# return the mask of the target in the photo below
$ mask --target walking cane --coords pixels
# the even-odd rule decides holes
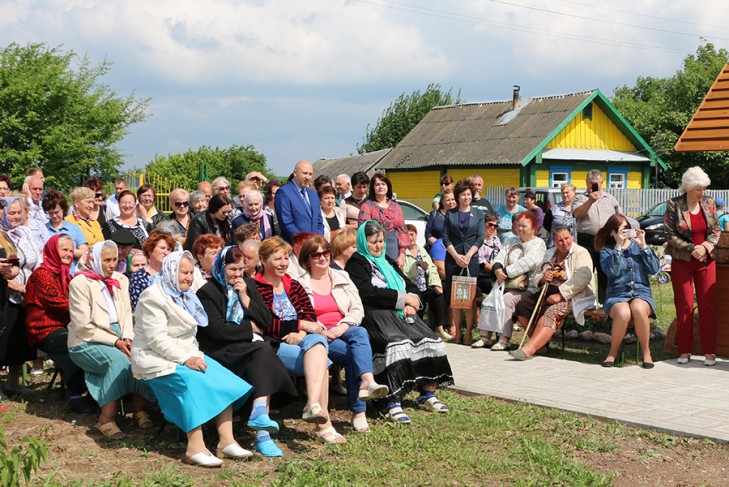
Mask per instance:
[[[537,302],[524,333],[522,339],[518,348],[521,349],[526,339],[531,328],[532,324],[540,309],[547,289],[550,283],[545,282],[538,297]],[[544,262],[541,267],[542,271],[549,270],[553,270],[555,266],[552,262]]]

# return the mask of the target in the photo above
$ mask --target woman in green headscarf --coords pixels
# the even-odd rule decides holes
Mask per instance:
[[[449,385],[453,383],[453,376],[445,351],[445,345],[417,315],[421,300],[417,287],[404,276],[395,261],[386,256],[384,228],[373,219],[360,224],[357,237],[357,251],[347,262],[345,269],[358,289],[365,309],[365,316],[362,324],[368,331],[373,352],[373,372],[377,383],[387,385],[390,392],[385,398],[388,418],[397,423],[409,423],[410,419],[402,409],[400,402],[403,395],[412,390],[419,390],[418,407],[428,411],[446,413],[449,409],[435,397],[435,392],[437,385]]]

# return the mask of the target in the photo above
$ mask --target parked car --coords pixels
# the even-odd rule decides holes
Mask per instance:
[[[646,243],[653,245],[664,245],[666,238],[664,224],[664,218],[667,202],[663,202],[656,205],[645,213],[637,218],[640,225],[640,228],[646,232]]]
[[[417,243],[421,246],[425,247],[425,229],[428,213],[414,204],[404,200],[397,200],[397,202],[400,206],[402,210],[405,222],[405,224],[412,224],[416,227],[418,232]]]
[[[523,187],[519,189],[520,193],[519,204],[524,206],[524,195],[526,191],[530,190],[534,192],[536,196],[536,204],[546,213],[552,206],[557,204],[562,201],[561,190],[560,188],[535,188]]]

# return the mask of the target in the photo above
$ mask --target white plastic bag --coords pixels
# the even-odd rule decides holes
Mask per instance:
[[[481,307],[481,312],[479,320],[478,329],[491,332],[496,332],[500,334],[504,332],[505,325],[504,284],[502,283],[494,286],[488,296],[483,301]]]

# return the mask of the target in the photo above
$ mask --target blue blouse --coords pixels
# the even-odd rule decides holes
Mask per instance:
[[[433,210],[428,216],[426,223],[426,226],[424,234],[426,241],[432,236],[437,239],[439,239],[443,237],[445,226],[445,214],[438,210]]]
[[[627,249],[617,250],[614,246],[602,248],[600,254],[600,264],[607,277],[607,284],[605,308],[605,312],[608,317],[613,304],[620,302],[628,302],[636,297],[647,301],[654,311],[655,305],[652,297],[650,285],[649,276],[657,274],[660,266],[659,259],[650,246],[642,249],[632,240]]]

